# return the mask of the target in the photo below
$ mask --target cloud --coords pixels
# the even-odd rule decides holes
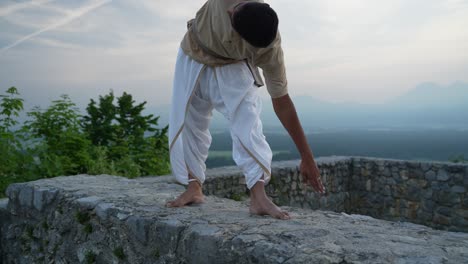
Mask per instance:
[[[357,101],[376,101],[397,95],[423,81],[449,82],[457,79],[468,81],[466,73],[468,66],[468,32],[465,28],[468,22],[468,0],[395,0],[390,2],[382,0],[327,0],[266,0],[278,12],[291,95],[300,94],[310,94],[328,100],[350,99]],[[185,22],[194,16],[206,0],[184,0],[174,1],[152,0],[114,0],[111,5],[93,12],[102,2],[93,1],[83,5],[84,1],[56,1],[51,3],[41,0],[47,4],[10,8],[9,13],[0,19],[0,44],[10,48],[0,50],[0,60],[10,67],[0,68],[0,80],[13,83],[17,80],[27,81],[40,87],[47,87],[49,83],[60,82],[56,92],[69,84],[84,87],[76,93],[89,95],[96,92],[96,86],[115,87],[114,83],[124,83],[139,94],[139,84],[145,82],[147,87],[156,86],[140,94],[163,101],[169,98],[175,60],[178,46],[186,29]],[[11,48],[26,41],[35,45],[23,45],[15,50]],[[5,7],[0,12],[7,14]],[[266,89],[260,89],[264,95]]]
[[[65,25],[76,19],[81,17],[94,10],[102,6],[111,2],[113,0],[105,0],[103,1],[93,2],[85,6],[79,8],[68,13],[68,15],[55,23],[51,24],[19,39],[16,41],[0,49],[0,55],[10,49],[25,41],[26,41],[40,34],[54,29]]]
[[[56,1],[54,0],[35,0],[37,1],[33,1],[18,3],[14,4],[1,8],[0,9],[0,17],[3,17],[21,10],[33,7],[41,6],[50,2]]]

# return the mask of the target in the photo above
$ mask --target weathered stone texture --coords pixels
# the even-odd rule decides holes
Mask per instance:
[[[351,198],[351,208],[349,212],[372,215],[383,219],[405,221],[427,225],[439,229],[468,232],[467,219],[455,214],[456,210],[467,209],[464,199],[468,196],[468,184],[462,183],[467,171],[468,165],[443,162],[410,161],[372,158],[366,157],[352,157],[352,167],[362,169],[358,171],[354,170],[353,180],[348,187]],[[391,178],[387,177],[392,170]]]
[[[91,176],[83,175],[55,178],[10,185],[7,190],[8,199],[0,199],[0,254],[2,263],[85,263],[94,257],[97,263],[464,263],[468,258],[468,233],[438,230],[425,226],[401,221],[410,221],[452,231],[468,231],[468,198],[466,181],[468,170],[466,165],[377,159],[362,157],[331,157],[317,159],[329,196],[320,196],[302,184],[298,161],[273,163],[273,178],[266,188],[271,197],[291,212],[293,219],[289,221],[279,221],[268,217],[248,216],[248,193],[242,173],[235,167],[220,168],[208,171],[204,189],[208,196],[206,204],[181,208],[165,208],[165,202],[175,197],[185,189],[170,176],[148,177],[133,179],[107,175]]]

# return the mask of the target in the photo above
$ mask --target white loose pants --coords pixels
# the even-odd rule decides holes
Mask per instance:
[[[209,130],[209,125],[212,118],[212,110],[215,109],[221,113],[229,120],[230,130],[233,143],[232,153],[234,161],[242,170],[246,178],[246,184],[249,189],[263,176],[266,185],[271,177],[271,168],[272,152],[263,134],[261,121],[259,116],[261,111],[261,101],[257,93],[258,89],[254,84],[254,80],[246,63],[242,62],[216,67],[210,67],[199,63],[190,58],[179,47],[175,70],[169,128],[169,142],[171,167],[172,173],[180,184],[188,185],[188,173],[203,183],[205,181],[206,161],[208,154],[208,150],[212,140]]]

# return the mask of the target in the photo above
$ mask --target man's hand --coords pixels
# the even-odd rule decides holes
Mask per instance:
[[[322,183],[319,170],[316,164],[313,160],[301,160],[300,167],[300,172],[303,178],[303,182],[308,185],[312,186],[314,188],[316,192],[323,194],[325,194],[325,188]]]
[[[321,182],[319,170],[314,160],[313,154],[308,143],[298,117],[293,103],[288,94],[287,94],[278,98],[273,98],[272,101],[273,107],[277,116],[293,140],[301,156],[302,162],[301,160],[300,170],[305,184],[311,185],[316,191],[323,194],[326,191]]]

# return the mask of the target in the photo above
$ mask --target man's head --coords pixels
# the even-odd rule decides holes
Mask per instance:
[[[271,44],[276,37],[278,28],[278,18],[276,13],[267,3],[249,2],[242,2],[227,12],[230,14],[233,27],[240,36],[253,46],[263,48]]]

